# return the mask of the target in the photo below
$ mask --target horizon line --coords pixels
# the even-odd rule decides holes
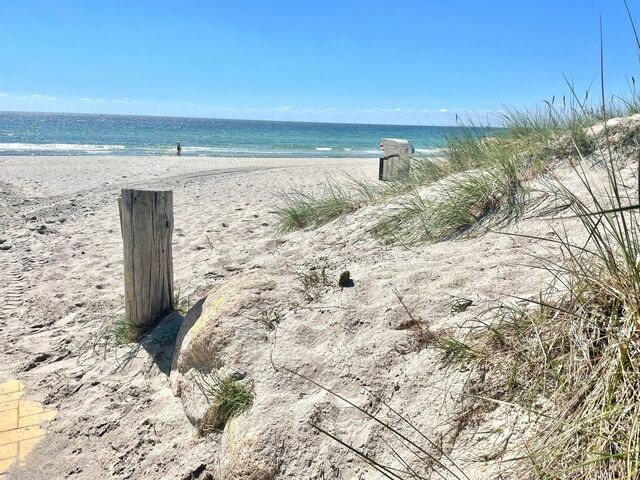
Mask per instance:
[[[196,116],[162,115],[121,113],[99,113],[77,112],[60,112],[44,111],[22,110],[0,110],[0,114],[37,114],[60,115],[106,116],[123,117],[171,118],[205,120],[238,121],[249,121],[279,123],[327,124],[350,125],[365,125],[388,126],[420,127],[453,128],[502,128],[494,126],[486,126],[480,127],[472,125],[467,126],[463,125],[440,125],[404,124],[400,124],[369,122],[341,122],[285,120],[276,120],[241,118],[224,118],[218,117]]]

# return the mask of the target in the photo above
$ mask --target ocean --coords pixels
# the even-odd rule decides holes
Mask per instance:
[[[176,141],[181,143],[183,156],[266,157],[378,157],[380,153],[379,142],[382,137],[411,139],[417,153],[427,155],[435,154],[448,136],[461,133],[461,127],[373,125],[242,120],[227,120],[221,119],[79,114],[0,112],[0,155],[175,155]]]

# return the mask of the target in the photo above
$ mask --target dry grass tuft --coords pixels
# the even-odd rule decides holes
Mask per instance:
[[[254,393],[251,388],[230,376],[222,376],[217,373],[213,372],[208,374],[202,374],[197,378],[196,383],[209,402],[209,407],[205,415],[198,426],[198,430],[202,436],[219,429],[224,426],[229,419],[239,415],[250,408],[253,404],[254,398]]]

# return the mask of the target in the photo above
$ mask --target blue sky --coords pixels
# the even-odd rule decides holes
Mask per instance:
[[[640,70],[632,33],[622,0],[432,0],[360,1],[241,0],[227,1],[181,0],[92,1],[86,0],[1,0],[0,5],[0,110],[50,111],[137,114],[371,123],[452,124],[456,116],[483,116],[504,106],[526,107],[567,91],[562,74],[574,79],[578,89],[583,92],[599,73],[599,12],[603,14],[608,92],[624,92],[629,78]],[[628,1],[640,24],[640,0]]]

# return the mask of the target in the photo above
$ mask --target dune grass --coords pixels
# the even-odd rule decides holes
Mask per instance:
[[[356,210],[361,206],[361,199],[353,193],[344,188],[332,179],[326,183],[323,193],[319,195],[298,190],[280,194],[281,206],[274,212],[278,219],[278,232],[283,233],[309,227],[316,227],[324,224],[336,218]]]
[[[444,361],[472,364],[485,380],[473,386],[476,399],[479,391],[484,400],[517,405],[529,414],[538,415],[542,423],[537,436],[529,440],[526,454],[536,478],[591,479],[640,479],[640,338],[637,333],[640,320],[640,197],[637,184],[630,182],[632,159],[617,158],[605,124],[604,142],[600,147],[600,170],[607,177],[604,187],[592,178],[594,168],[580,149],[581,138],[565,123],[564,128],[580,161],[572,163],[574,176],[581,185],[582,194],[561,184],[557,184],[558,194],[570,207],[572,214],[566,221],[579,222],[587,241],[577,246],[574,238],[560,236],[554,241],[564,254],[562,263],[551,263],[540,257],[539,265],[553,274],[553,281],[538,297],[501,305],[484,313],[471,333],[463,338],[443,334],[434,345],[442,351]],[[640,178],[640,169],[636,166],[636,179]],[[601,113],[605,117],[606,107],[603,102]]]
[[[516,478],[614,480],[640,478],[640,239],[640,202],[637,127],[621,140],[636,149],[628,159],[614,154],[620,145],[613,144],[606,119],[640,112],[634,82],[631,99],[605,99],[602,77],[600,106],[588,106],[588,93],[580,100],[571,84],[570,100],[556,104],[555,99],[535,111],[505,110],[503,131],[488,136],[464,135],[448,140],[440,160],[432,163],[431,174],[382,189],[371,196],[358,195],[362,205],[397,195],[396,208],[373,228],[371,232],[385,242],[408,244],[453,238],[487,224],[496,225],[519,217],[530,202],[527,182],[547,172],[559,161],[570,167],[581,185],[580,193],[560,183],[555,193],[572,211],[564,221],[578,223],[586,240],[578,245],[576,239],[561,235],[552,240],[563,254],[562,260],[554,264],[541,257],[538,264],[552,274],[553,281],[536,297],[501,304],[484,312],[466,336],[439,333],[432,343],[447,364],[459,363],[478,372],[477,378],[467,383],[471,408],[480,403],[518,407],[525,414],[537,418],[513,460],[529,462],[529,472]],[[423,478],[408,470],[407,456],[397,455],[404,470],[385,469],[388,478]],[[370,455],[345,444],[336,434],[317,428],[377,468]],[[605,122],[602,136],[596,141],[587,129],[598,122]],[[593,179],[591,171],[597,167],[606,175],[605,185]],[[630,164],[635,170],[635,183],[629,174]],[[392,425],[384,425],[385,431],[394,432]]]
[[[341,183],[331,178],[321,192],[290,191],[280,194],[281,203],[275,212],[278,219],[278,232],[283,233],[309,227],[318,227],[368,205],[394,200],[395,206],[390,214],[384,216],[370,231],[384,243],[410,243],[448,239],[469,231],[490,217],[498,223],[515,219],[523,212],[529,198],[527,189],[522,186],[524,182],[544,173],[555,159],[575,153],[575,145],[584,156],[593,153],[595,146],[586,133],[586,128],[597,121],[597,112],[593,110],[580,113],[573,107],[558,110],[550,103],[545,109],[535,110],[507,109],[503,115],[504,128],[500,129],[471,125],[456,136],[448,138],[438,158],[419,157],[413,158],[409,174],[395,181],[380,183],[350,177]]]
[[[347,177],[346,181],[340,183],[334,179],[328,180],[321,192],[308,192],[301,190],[293,190],[279,194],[280,204],[274,212],[278,222],[277,232],[284,233],[310,227],[319,227],[331,221],[353,212],[364,206],[374,204],[403,194],[420,185],[426,185],[446,176],[449,172],[448,166],[444,165],[436,159],[425,157],[417,157],[413,160],[409,174],[402,179],[384,183],[378,183],[351,176]]]
[[[182,315],[186,315],[193,305],[194,303],[193,299],[190,296],[183,293],[183,290],[178,287],[175,289],[174,298],[174,310],[178,312]]]
[[[598,140],[588,133],[588,127],[609,117],[605,103],[600,109],[558,110],[551,104],[542,112],[507,111],[505,131],[492,137],[464,136],[449,140],[441,161],[429,161],[423,177],[415,172],[403,182],[373,189],[366,184],[355,184],[348,197],[359,206],[395,197],[396,208],[378,222],[371,232],[386,242],[408,244],[453,238],[485,226],[501,225],[521,216],[530,203],[529,181],[549,172],[558,163],[573,167],[573,177],[579,180],[581,193],[559,183],[553,193],[571,208],[566,221],[579,223],[588,241],[578,245],[575,238],[558,235],[553,241],[563,253],[563,261],[554,264],[540,257],[539,264],[553,275],[553,282],[536,297],[502,304],[485,312],[467,336],[439,333],[428,344],[441,351],[445,364],[459,363],[480,373],[478,381],[469,382],[469,397],[474,399],[468,408],[487,403],[514,406],[537,418],[517,460],[529,461],[531,478],[558,479],[640,479],[640,250],[640,192],[629,176],[629,164],[638,157],[627,158],[613,153],[620,146],[612,144],[607,125]],[[340,436],[319,425],[314,426],[391,478],[424,478],[410,469],[409,452],[396,455],[399,466],[382,465],[370,454],[345,443]],[[591,177],[595,168],[606,177],[605,186]],[[622,138],[622,142],[637,134],[637,129]],[[393,434],[393,426],[385,424],[382,429]],[[630,142],[637,155],[638,141]],[[337,217],[328,215],[323,222]]]
[[[328,267],[326,263],[322,265],[317,265],[307,271],[301,272],[297,275],[296,279],[299,285],[296,289],[304,298],[308,302],[314,301],[321,297],[329,287],[336,286],[336,282],[329,278],[327,271]]]
[[[200,434],[205,435],[214,431],[225,425],[228,420],[238,415],[247,410],[253,405],[254,397],[254,393],[252,389],[230,376],[223,376],[215,372],[207,374],[200,374],[196,379],[196,384],[205,396],[209,403],[209,407],[205,415],[198,426]]]

